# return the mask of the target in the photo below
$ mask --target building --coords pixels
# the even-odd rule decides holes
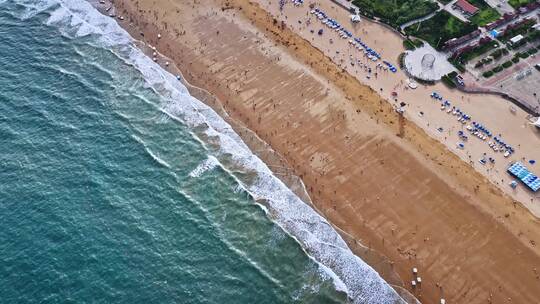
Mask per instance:
[[[486,29],[488,30],[492,30],[502,25],[512,21],[516,19],[519,16],[515,13],[505,13],[502,17],[495,21],[485,26]]]
[[[479,10],[479,9],[465,0],[458,0],[452,7],[457,10],[458,10],[464,14],[465,16],[470,17],[476,14]]]
[[[515,44],[518,43],[524,39],[523,35],[519,34],[521,35],[518,35],[510,39],[511,44]]]
[[[468,34],[458,38],[454,38],[449,40],[444,43],[444,49],[450,49],[457,46],[462,44],[474,38],[478,37],[481,33],[482,32],[478,29]]]

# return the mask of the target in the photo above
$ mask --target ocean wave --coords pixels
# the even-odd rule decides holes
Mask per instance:
[[[34,1],[30,0],[21,0],[16,3],[23,6],[24,10],[21,14],[17,16],[21,20],[26,20],[31,18],[42,12],[47,10],[58,5],[57,1],[53,0]],[[1,5],[5,2],[0,2]]]
[[[237,179],[256,201],[263,202],[268,216],[299,243],[310,258],[317,262],[324,273],[332,278],[336,289],[346,292],[354,303],[405,303],[398,295],[369,265],[353,254],[341,237],[327,221],[295,195],[282,181],[278,179],[262,161],[250,151],[248,147],[227,123],[209,107],[189,94],[187,88],[178,81],[175,76],[162,69],[135,46],[134,41],[114,20],[101,14],[88,2],[81,0],[51,0],[45,5],[33,5],[26,1],[20,1],[29,8],[24,17],[38,14],[40,9],[50,15],[46,24],[58,27],[61,33],[72,38],[84,36],[93,36],[101,46],[113,52],[125,62],[139,70],[149,87],[162,96],[165,103],[162,107],[162,112],[194,129],[204,129],[198,134],[211,140],[217,147],[215,158],[209,158],[189,174],[195,177],[217,165],[223,167],[218,159],[226,157],[246,170],[254,173],[255,179],[248,182]],[[171,166],[146,149],[148,153],[163,166]]]
[[[191,177],[199,177],[204,173],[211,170],[219,165],[219,161],[214,157],[210,156],[200,164],[193,170],[189,173],[190,178]]]
[[[132,138],[136,141],[142,145],[148,155],[156,162],[162,166],[163,166],[170,169],[171,167],[171,165],[166,162],[166,161],[162,159],[157,155],[152,152],[147,146],[142,139],[141,139],[135,135],[131,135]]]

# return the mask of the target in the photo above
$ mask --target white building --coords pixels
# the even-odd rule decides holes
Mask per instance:
[[[510,39],[510,42],[513,44],[515,44],[521,41],[524,37],[520,34],[521,35],[518,35]]]

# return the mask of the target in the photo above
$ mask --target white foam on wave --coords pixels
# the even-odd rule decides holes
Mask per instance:
[[[171,165],[154,153],[148,148],[144,141],[135,135],[131,135],[132,138],[136,141],[142,145],[148,155],[155,161],[159,164],[167,168],[171,168]]]
[[[219,165],[219,161],[214,157],[213,156],[209,156],[208,158],[201,163],[193,170],[189,173],[190,178],[191,177],[199,177],[204,173],[211,170]]]
[[[39,1],[25,0],[21,0],[16,3],[22,4],[24,8],[24,12],[18,17],[22,20],[26,20],[31,18],[44,11],[49,9],[57,4],[58,3],[54,0],[45,0]],[[2,1],[4,2],[0,2],[0,4],[2,4],[8,1]]]
[[[104,47],[108,47],[123,60],[140,71],[150,87],[162,96],[165,101],[163,112],[193,128],[205,127],[204,135],[219,143],[218,157],[202,164],[193,171],[193,176],[199,175],[217,165],[221,165],[218,159],[223,156],[227,156],[240,165],[256,174],[255,182],[242,185],[257,201],[265,200],[268,215],[285,231],[297,240],[309,256],[317,262],[326,274],[331,276],[337,289],[347,292],[354,303],[405,303],[398,295],[369,265],[353,254],[339,234],[333,229],[329,223],[309,206],[303,202],[280,180],[270,170],[258,157],[253,154],[241,139],[225,121],[208,106],[188,94],[187,88],[176,80],[175,76],[167,72],[136,48],[134,41],[114,20],[101,14],[88,2],[81,0],[54,0],[59,5],[50,15],[48,24],[58,26],[65,35],[84,36],[93,35]]]

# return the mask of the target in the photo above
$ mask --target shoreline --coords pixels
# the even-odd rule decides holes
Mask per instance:
[[[242,121],[235,120],[229,116],[216,96],[204,89],[196,86],[188,82],[181,70],[173,62],[173,65],[161,67],[174,74],[180,76],[179,81],[188,88],[191,95],[212,108],[217,113],[227,122],[242,139],[250,149],[252,153],[264,161],[267,166],[272,170],[276,177],[282,181],[286,186],[306,204],[310,206],[315,212],[324,217],[324,215],[311,200],[305,186],[300,178],[294,174],[294,170],[287,164],[285,159],[275,151],[255,133],[240,122]],[[408,290],[403,287],[404,283],[392,267],[393,263],[380,253],[363,245],[351,235],[329,222],[329,223],[345,241],[354,254],[360,257],[362,261],[369,265],[409,304],[421,303]],[[137,43],[143,52],[149,57],[152,55],[152,51],[148,45],[141,41],[137,40]],[[123,26],[131,35],[135,34],[133,27]],[[159,58],[167,61],[171,59],[158,52]],[[288,173],[278,172],[274,169],[277,167],[284,169]]]
[[[284,159],[266,143],[239,121],[232,119],[221,106],[216,97],[207,91],[191,84],[183,77],[182,73],[177,67],[173,67],[181,77],[181,81],[188,89],[191,95],[209,106],[221,116],[235,130],[250,149],[254,155],[262,159],[275,175],[279,179],[305,203],[309,206],[318,214],[324,217],[324,214],[313,204],[301,179],[295,175],[292,168],[283,166]],[[403,287],[404,284],[397,273],[392,269],[392,262],[381,254],[361,244],[354,237],[342,230],[331,222],[328,222],[332,227],[344,240],[353,253],[377,272],[388,285],[394,289],[401,298],[409,304],[413,304],[420,303],[410,292]],[[275,171],[275,167],[284,168],[288,173],[284,174]],[[291,237],[295,238],[292,234]]]
[[[183,76],[182,71],[175,66],[169,69],[182,77],[180,80],[188,89],[191,95],[209,106],[225,120],[239,134],[242,139],[254,154],[265,162],[265,163],[282,182],[306,204],[310,206],[315,212],[324,217],[324,215],[311,200],[305,186],[300,178],[294,174],[293,169],[288,166],[284,167],[285,160],[265,142],[239,121],[233,119],[226,113],[217,97],[211,93],[203,89],[190,84]],[[354,254],[360,257],[362,261],[369,265],[409,304],[415,304],[419,302],[410,292],[403,287],[403,282],[399,276],[392,268],[392,262],[381,254],[365,246],[352,236],[330,222],[329,223],[345,241]],[[276,172],[275,167],[285,169],[287,173]],[[151,54],[150,50],[147,55]]]
[[[137,28],[119,23],[121,27],[129,33],[134,40],[136,45],[148,58],[152,58],[152,53],[156,51],[158,59],[165,63],[171,61],[171,65],[161,66],[165,71],[178,76],[178,80],[188,89],[190,95],[207,105],[229,124],[249,148],[251,152],[262,160],[270,168],[277,178],[283,182],[300,200],[324,219],[324,214],[313,204],[301,179],[295,175],[292,168],[286,165],[286,160],[240,121],[234,119],[226,112],[218,98],[206,89],[198,87],[188,82],[183,73],[172,60],[142,41],[133,37],[137,34]],[[350,235],[332,223],[327,223],[343,238],[349,249],[365,263],[374,269],[388,285],[392,289],[408,304],[420,303],[412,294],[403,287],[403,283],[396,272],[392,268],[392,263],[384,256],[372,249],[362,245]],[[101,13],[106,15],[107,11],[100,8],[98,2],[88,1]],[[323,269],[330,268],[306,252],[309,258],[314,260]],[[281,227],[290,237],[296,239],[297,237]],[[255,202],[267,209],[268,205],[264,202]],[[331,275],[341,279],[333,270],[329,269]],[[287,173],[275,171],[276,167],[284,169]],[[276,225],[281,225],[273,220]],[[298,242],[302,247],[302,243]]]
[[[405,125],[409,128],[409,132],[404,133],[410,137],[406,138],[409,140],[414,139],[415,136],[419,136],[419,137],[427,135],[427,134],[422,135],[421,131],[422,131],[418,126],[417,128],[421,130],[416,130],[414,129],[415,125],[409,126],[410,124]],[[377,114],[379,109],[382,108],[384,109],[386,113],[392,113],[392,108],[388,109],[388,108],[385,104],[381,103],[371,108],[367,109],[372,111],[369,113],[375,117],[376,117]],[[385,116],[379,118],[381,121],[387,119],[386,123],[392,125],[392,122],[396,121],[391,119],[393,118],[391,117],[389,118]],[[325,213],[324,207],[321,211],[318,207],[316,210],[320,210],[318,212],[324,215]],[[436,151],[436,150],[442,148],[440,147],[436,147],[432,149]],[[442,146],[442,144],[441,144],[437,142],[433,143],[430,144],[438,144]],[[450,162],[455,160],[451,159],[447,161]],[[376,93],[372,90],[371,88],[371,93]],[[369,241],[364,244],[370,243]],[[260,140],[264,141],[266,140],[262,139]],[[267,162],[266,158],[264,162]],[[489,192],[489,189],[485,190]],[[244,139],[245,134],[242,138]],[[436,140],[432,139],[430,139],[434,141]],[[337,227],[341,229],[338,225]],[[291,166],[294,167],[294,164]],[[458,159],[458,161],[462,161],[460,160]],[[383,242],[384,244],[384,240],[383,238]],[[402,270],[402,274],[403,276],[403,272]],[[328,219],[328,216],[324,216],[327,217]],[[328,212],[327,209],[326,212]],[[331,222],[334,223],[334,221]]]

